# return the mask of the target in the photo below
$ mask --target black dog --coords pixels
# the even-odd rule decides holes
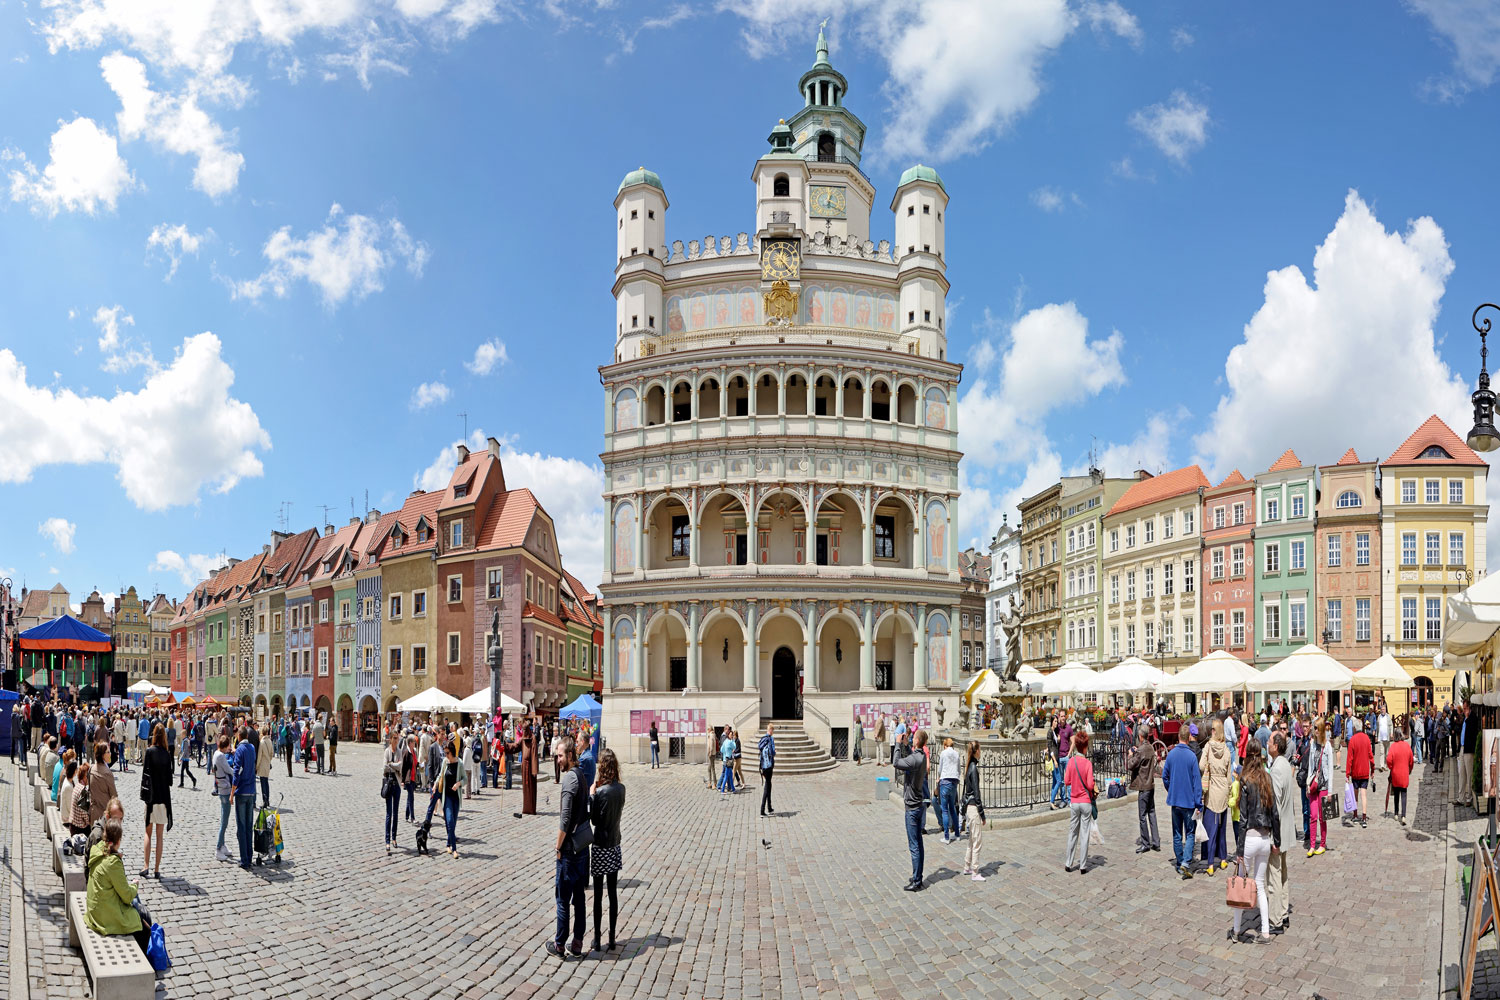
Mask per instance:
[[[427,820],[417,826],[415,835],[416,841],[416,847],[418,855],[431,854],[428,850],[428,842],[431,826],[431,821]]]

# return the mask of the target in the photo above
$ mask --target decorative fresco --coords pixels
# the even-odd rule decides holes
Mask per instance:
[[[633,620],[623,618],[615,624],[613,640],[615,647],[613,686],[620,687],[629,682],[633,675],[633,657],[635,632]]]
[[[933,501],[927,506],[926,520],[927,566],[946,568],[947,552],[947,514],[945,506],[939,501]]]
[[[925,422],[926,426],[937,429],[946,429],[948,401],[947,395],[941,387],[933,387],[928,389],[925,399]]]
[[[892,333],[896,332],[896,319],[897,303],[894,295],[884,292],[876,293],[866,289],[851,289],[839,286],[810,285],[803,288],[804,311],[803,322],[810,325],[843,326]]]
[[[616,509],[614,528],[614,571],[618,573],[634,572],[635,566],[634,540],[636,533],[636,514],[633,504],[623,503]]]
[[[745,285],[737,287],[695,291],[669,297],[666,306],[668,332],[679,333],[734,326],[758,326],[762,320],[760,297],[756,286]]]
[[[927,685],[934,688],[943,688],[949,686],[949,638],[950,626],[946,615],[940,612],[929,613],[927,620],[926,653]]]
[[[638,401],[635,391],[627,388],[618,392],[615,397],[615,413],[614,430],[619,431],[630,430],[638,427]]]

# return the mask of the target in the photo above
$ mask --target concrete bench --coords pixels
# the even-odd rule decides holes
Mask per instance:
[[[85,859],[63,850],[63,845],[71,836],[65,831],[61,831],[53,838],[54,860],[54,871],[62,877],[65,895],[69,900],[74,893],[86,890],[85,878],[86,872]]]
[[[48,802],[44,804],[43,821],[43,832],[45,839],[50,840],[62,827],[59,812],[55,803]]]
[[[95,1000],[136,1000],[155,997],[155,972],[131,935],[99,935],[85,924],[85,893],[74,893],[67,902],[67,910],[70,942],[79,945],[93,987]]]
[[[46,784],[39,776],[35,780],[33,785],[34,795],[34,807],[38,813],[43,811],[45,802],[50,799],[50,785]]]

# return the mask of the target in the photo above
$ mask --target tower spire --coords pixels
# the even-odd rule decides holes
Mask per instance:
[[[828,45],[824,30],[829,18],[825,18],[820,24],[816,47],[816,57],[814,66],[830,66]]]

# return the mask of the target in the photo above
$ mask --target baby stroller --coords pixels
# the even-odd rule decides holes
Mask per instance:
[[[285,793],[279,796],[276,809],[264,807],[258,809],[253,831],[253,845],[256,856],[254,860],[254,864],[263,866],[268,857],[272,864],[281,864],[284,847],[280,817],[280,807]]]

